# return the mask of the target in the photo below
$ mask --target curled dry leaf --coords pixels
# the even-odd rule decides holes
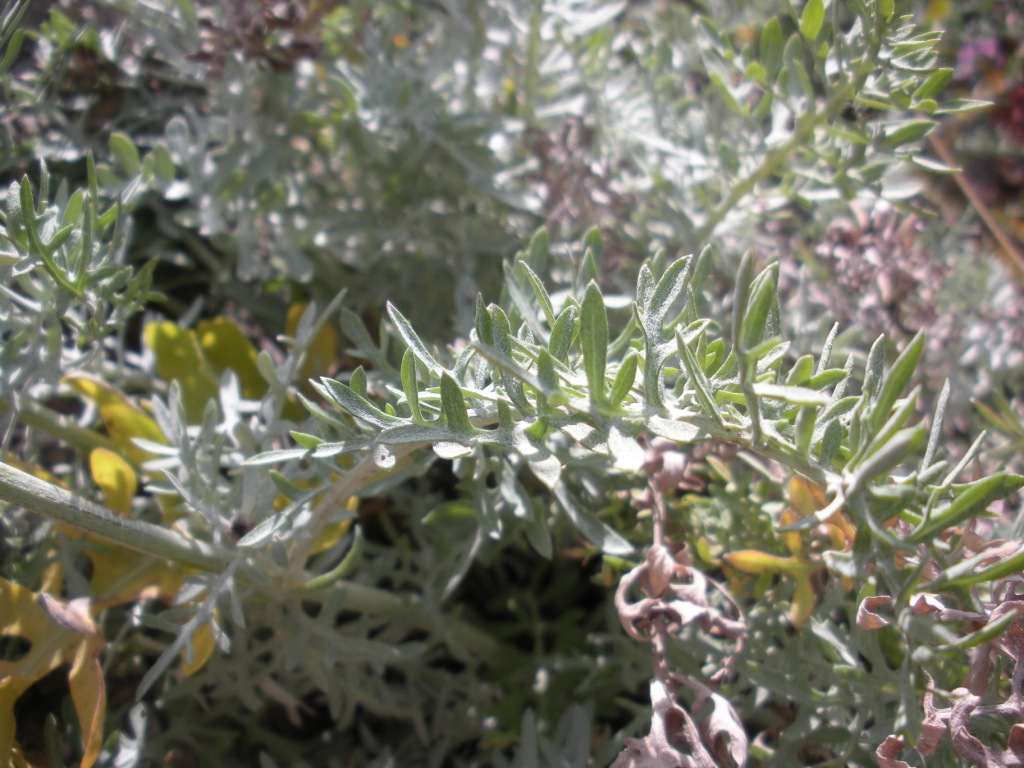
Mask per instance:
[[[858,609],[856,621],[858,628],[869,630],[874,630],[888,625],[891,622],[877,613],[876,609],[883,606],[892,606],[892,597],[885,595],[867,597],[863,599]]]
[[[650,547],[647,553],[646,561],[647,565],[646,578],[649,589],[649,596],[654,598],[661,597],[675,576],[676,570],[676,563],[668,549],[663,543],[662,545]]]
[[[910,765],[905,761],[896,759],[905,746],[903,739],[893,735],[889,735],[876,750],[876,758],[878,761],[879,768],[910,768]]]
[[[705,742],[716,761],[717,766],[738,768],[746,764],[749,747],[749,741],[742,723],[730,703],[722,696],[694,680],[685,680],[686,684],[697,692],[693,706],[694,712],[699,713],[710,699],[711,711],[702,727]]]
[[[654,680],[650,687],[653,713],[650,732],[642,739],[629,739],[625,748],[609,768],[718,768],[714,760],[702,742],[697,727],[688,713],[673,700],[666,687],[661,681]]]

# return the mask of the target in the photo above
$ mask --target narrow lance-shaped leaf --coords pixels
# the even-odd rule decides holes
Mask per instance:
[[[549,326],[553,325],[555,321],[555,315],[552,303],[546,288],[541,280],[525,261],[520,261],[516,263],[516,267],[529,283],[541,306]]]
[[[935,410],[928,444],[921,462],[921,472],[927,470],[931,465],[939,445],[944,421],[945,411],[951,392],[950,382],[947,377],[940,393]]]
[[[472,424],[469,418],[465,401],[461,390],[457,382],[448,374],[443,373],[440,386],[442,411],[447,425],[454,432],[468,436],[478,431]]]
[[[800,20],[799,26],[801,35],[809,42],[812,43],[817,39],[823,25],[825,13],[824,4],[823,0],[808,0],[804,7]]]
[[[399,422],[404,421],[386,413],[365,398],[357,394],[346,385],[338,381],[324,377],[320,380],[330,398],[350,414],[355,417],[379,428],[383,428]]]
[[[619,407],[629,393],[635,380],[638,366],[638,357],[634,352],[630,352],[623,361],[618,370],[609,395],[609,402],[612,407]]]
[[[903,426],[916,410],[916,405],[920,391],[920,387],[916,387],[891,415],[889,419],[874,435],[871,440],[867,443],[850,459],[850,470],[860,463],[864,458],[870,456],[887,443]]]
[[[432,355],[409,322],[398,310],[394,305],[387,302],[387,312],[400,336],[413,354],[418,359],[425,365],[432,374],[440,376],[444,369]]]
[[[605,375],[607,360],[608,332],[608,322],[602,294],[596,283],[591,281],[587,287],[582,304],[580,323],[580,335],[586,376],[592,401],[599,407],[604,406],[607,401],[605,389]]]
[[[493,345],[493,337],[491,316],[488,311],[482,294],[478,292],[476,300],[476,308],[475,323],[478,339],[486,345]]]
[[[899,356],[882,381],[877,398],[873,404],[870,419],[870,425],[873,432],[877,430],[889,417],[889,411],[904,390],[916,368],[924,347],[924,331],[919,331]]]
[[[724,424],[724,419],[715,399],[713,390],[703,370],[697,362],[685,341],[681,329],[676,327],[676,340],[679,356],[694,387],[698,401],[706,414],[714,418],[719,425]]]
[[[492,305],[490,309],[492,322],[492,333],[495,347],[502,357],[514,364],[515,363],[512,352],[511,330],[508,318],[500,307]],[[532,414],[532,408],[524,394],[522,381],[502,367],[501,372],[501,381],[506,393],[516,407],[523,414]]]
[[[415,359],[411,351],[407,349],[403,356],[401,367],[401,376],[402,384],[411,415],[414,421],[421,424],[427,423],[420,410],[418,385]]]
[[[653,297],[656,284],[653,274],[648,263],[645,261],[641,266],[638,274],[636,292],[636,302],[639,309],[640,316],[643,317],[648,311],[652,297]]]
[[[769,78],[773,80],[781,68],[784,43],[782,28],[777,18],[774,17],[768,20],[762,29],[760,36],[758,51],[759,60],[765,69]]]
[[[692,256],[688,255],[677,260],[668,267],[658,282],[651,297],[643,318],[644,327],[650,337],[654,338],[659,343],[663,340],[663,336],[661,327],[672,304],[686,288]]]
[[[540,227],[531,238],[525,257],[524,261],[532,273],[544,273],[547,267],[547,263],[549,252],[549,238],[546,228]]]
[[[913,543],[922,543],[930,541],[947,529],[958,525],[984,512],[992,502],[1005,498],[1024,486],[1024,477],[1005,473],[1000,473],[971,483],[960,489],[959,493],[947,507],[933,514],[925,520],[909,535],[908,540]]]
[[[559,314],[554,323],[549,341],[549,350],[552,357],[564,362],[574,339],[574,335],[576,331],[576,323],[579,313],[579,309],[576,305],[570,304]]]
[[[773,264],[762,271],[752,283],[749,303],[746,311],[741,319],[740,334],[741,343],[738,352],[742,354],[753,350],[764,338],[768,323],[770,313],[776,296],[775,281],[775,275],[777,271],[777,264]]]
[[[851,485],[857,488],[865,488],[868,481],[879,475],[883,475],[897,466],[924,441],[926,433],[926,427],[922,424],[915,427],[905,429],[899,432],[876,451],[864,459],[858,466],[851,479]]]

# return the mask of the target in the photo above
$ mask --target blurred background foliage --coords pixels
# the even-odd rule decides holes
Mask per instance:
[[[91,186],[112,212],[102,223],[104,256],[147,277],[91,298],[67,350],[44,328],[0,312],[4,341],[25,343],[0,376],[4,448],[80,488],[113,492],[81,455],[39,435],[54,423],[16,395],[108,432],[172,443],[176,423],[182,457],[226,368],[238,374],[243,398],[269,403],[249,443],[209,446],[181,489],[150,473],[146,493],[180,496],[205,509],[220,537],[247,532],[236,511],[276,502],[280,488],[238,469],[244,456],[288,444],[303,411],[261,381],[257,353],[267,351],[284,383],[329,373],[349,377],[372,341],[386,344],[384,303],[398,305],[427,342],[444,345],[473,328],[478,291],[490,303],[508,291],[502,268],[544,226],[549,277],[564,288],[575,280],[589,229],[603,234],[599,275],[611,312],[624,310],[644,258],[717,247],[700,297],[702,314],[729,325],[734,272],[745,249],[780,262],[781,320],[796,355],[815,350],[834,321],[842,328],[833,354],[858,358],[882,332],[900,349],[922,328],[930,335],[920,375],[926,412],[947,377],[954,386],[945,429],[955,456],[986,423],[997,435],[971,471],[1020,466],[1024,375],[1021,230],[1024,153],[1024,17],[1014,2],[895,4],[938,38],[920,61],[893,42],[834,33],[854,24],[853,5],[825,5],[834,53],[846,64],[866,55],[881,64],[854,74],[846,99],[815,49],[781,44],[806,33],[800,7],[781,2],[402,0],[306,1],[32,0],[8,34],[0,112],[0,175],[6,186],[29,175],[41,201],[75,213],[72,190]],[[647,718],[648,653],[620,633],[608,595],[620,570],[555,527],[557,559],[545,560],[519,539],[480,542],[466,500],[492,490],[486,473],[457,478],[447,462],[419,462],[353,505],[367,537],[360,583],[418,592],[433,623],[452,603],[501,642],[505,656],[478,676],[470,654],[442,646],[427,623],[394,609],[372,618],[316,592],[307,602],[263,596],[246,607],[247,629],[236,629],[234,650],[133,707],[135,688],[197,596],[173,582],[108,611],[104,633],[124,646],[105,661],[112,729],[99,761],[112,765],[515,765],[606,765]],[[745,585],[762,597],[750,618],[774,653],[736,694],[762,744],[761,765],[871,764],[862,746],[833,747],[864,691],[806,693],[830,673],[842,641],[823,622],[796,636],[787,621],[794,586]],[[707,568],[738,547],[782,548],[771,523],[785,499],[781,478],[717,445],[693,456],[675,520],[677,534],[702,543]],[[37,587],[52,558],[31,518],[4,517],[3,575]],[[121,393],[165,400],[186,371],[196,371],[184,418],[106,418]],[[601,519],[642,547],[648,534],[629,503],[629,482],[613,475],[598,492]],[[17,741],[38,756],[54,743],[53,732],[21,716]],[[343,290],[346,315],[315,334],[306,305],[329,305]],[[18,713],[59,710],[66,691],[51,680]],[[936,109],[943,97],[990,100],[994,110],[945,115]],[[79,737],[65,703],[57,739],[75,756]],[[904,55],[911,70],[949,69],[929,86],[889,65]],[[695,670],[719,649],[697,645],[672,661]],[[64,543],[70,597],[90,590]],[[1009,501],[994,530],[1019,537],[1020,519]],[[333,540],[322,542],[325,563],[352,540],[340,521]],[[57,380],[77,368],[101,377],[108,387]],[[146,515],[172,525],[178,515],[147,497]],[[288,476],[293,499],[325,475]],[[865,743],[878,743],[891,728],[864,720]],[[57,294],[36,297],[58,319],[68,302]],[[772,666],[806,671],[806,680],[772,677]],[[295,351],[320,350],[302,370]],[[541,492],[515,488],[536,506]],[[385,349],[374,363],[398,365]],[[244,353],[225,365],[226,346]],[[772,100],[760,85],[780,84]]]

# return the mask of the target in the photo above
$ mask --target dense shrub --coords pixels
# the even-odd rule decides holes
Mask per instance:
[[[925,179],[954,171],[921,149],[941,120],[978,110],[978,102],[943,95],[955,72],[939,64],[940,33],[921,30],[889,0],[718,5],[537,2],[212,3],[101,1],[8,6],[3,18],[2,170],[8,183],[0,236],[0,398],[2,526],[0,764],[54,764],[639,766],[1021,764],[1021,526],[1010,501],[1024,479],[1011,472],[1024,430],[1010,400],[979,407],[1008,438],[998,454],[949,430],[972,422],[943,373],[917,374],[942,294],[965,268],[952,251],[975,234],[942,231],[921,191]],[[1007,329],[996,365],[949,319],[938,338],[971,367],[973,395],[1020,380],[1012,306],[989,325]]]

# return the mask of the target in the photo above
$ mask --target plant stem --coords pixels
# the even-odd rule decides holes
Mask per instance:
[[[17,420],[26,425],[44,431],[49,435],[85,452],[98,448],[104,448],[119,454],[123,453],[116,443],[106,436],[94,430],[80,427],[72,420],[30,399],[24,398],[15,406],[9,398],[0,398],[0,415],[16,409]]]
[[[209,572],[222,572],[228,561],[227,555],[207,543],[190,539],[164,528],[142,521],[119,517],[105,507],[0,462],[0,499],[133,550]]]

